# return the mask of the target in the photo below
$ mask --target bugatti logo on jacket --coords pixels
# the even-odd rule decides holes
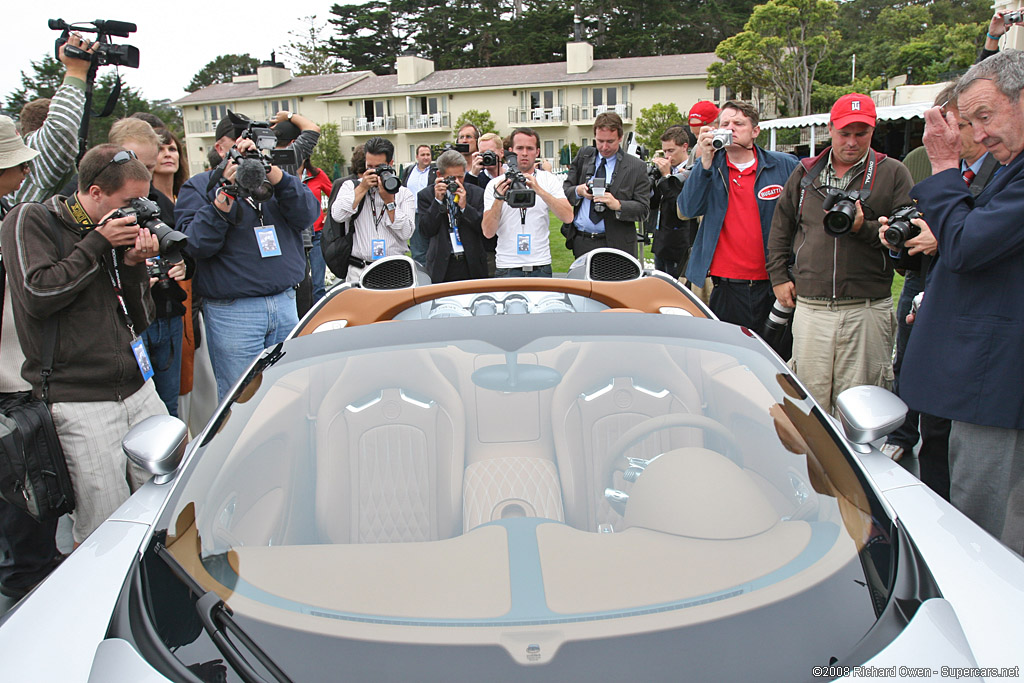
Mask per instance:
[[[776,184],[777,185],[770,185],[763,188],[757,193],[757,198],[761,200],[776,200],[781,194],[784,186]]]

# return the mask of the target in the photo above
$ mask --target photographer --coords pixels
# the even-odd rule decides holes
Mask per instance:
[[[150,172],[129,152],[112,145],[101,145],[87,152],[79,167],[79,191],[69,197],[57,195],[44,204],[28,203],[14,208],[4,221],[0,237],[9,279],[14,315],[26,360],[21,373],[36,395],[50,401],[53,421],[65,456],[76,499],[72,537],[78,545],[150,476],[128,460],[120,447],[121,438],[132,427],[151,415],[167,414],[149,376],[153,373],[138,334],[146,329],[152,310],[145,260],[159,255],[158,239],[136,224],[136,216],[110,217],[117,210],[129,205],[132,198],[147,196],[150,185]],[[46,322],[59,315],[51,374],[45,387],[41,376],[44,343],[53,333]]]
[[[479,130],[475,124],[465,123],[457,129],[456,143],[465,145],[469,148],[467,152],[461,152],[467,165],[467,175],[475,175],[472,169],[473,159],[474,155],[479,152],[478,143],[480,136]]]
[[[773,212],[782,186],[798,162],[792,155],[764,150],[754,144],[759,132],[759,113],[750,103],[737,101],[723,103],[719,116],[720,130],[706,125],[700,128],[697,145],[699,164],[695,164],[679,196],[678,211],[680,216],[690,217],[703,216],[685,271],[686,278],[698,289],[703,288],[709,275],[714,284],[708,306],[722,320],[760,331],[769,313],[774,299],[765,265],[767,253],[766,245]]]
[[[216,169],[193,176],[182,188],[175,209],[177,228],[188,236],[187,252],[197,260],[197,271],[193,283],[193,294],[203,299],[202,307],[219,399],[223,399],[233,384],[262,350],[283,340],[298,321],[294,286],[304,278],[306,261],[301,231],[315,223],[321,205],[298,178],[271,164],[260,182],[258,170],[267,166],[253,139],[243,135],[259,135],[249,121],[230,112],[217,126],[215,149],[224,160]],[[249,188],[255,183],[257,190],[259,198]]]
[[[428,186],[432,187],[436,179],[437,173],[436,167],[432,162],[432,151],[429,145],[422,144],[416,147],[416,163],[404,168],[401,175],[402,185],[408,188],[413,195],[417,196],[419,192]],[[421,217],[417,208],[414,231],[409,241],[409,245],[411,256],[417,263],[425,264],[427,259],[428,239],[421,234],[420,227]]]
[[[867,384],[892,389],[892,357],[895,323],[891,290],[893,267],[878,237],[878,216],[888,216],[910,203],[911,174],[901,163],[870,148],[875,122],[875,105],[870,97],[857,93],[841,96],[831,108],[829,129],[832,145],[816,157],[803,160],[786,182],[776,208],[768,241],[768,268],[776,297],[782,306],[796,308],[793,317],[793,354],[790,365],[825,411],[832,411],[835,398],[848,387]]]
[[[343,183],[331,208],[332,218],[339,223],[352,220],[354,232],[349,266],[346,281],[358,282],[363,270],[375,261],[388,256],[405,254],[407,241],[413,233],[416,207],[415,198],[407,187],[401,186],[392,166],[394,147],[390,140],[375,135],[365,142],[365,169],[358,183]],[[385,182],[399,184],[389,192]]]
[[[495,133],[487,133],[480,137],[478,144],[478,151],[472,154],[472,158],[467,174],[467,181],[475,184],[484,189],[490,181],[504,173],[504,168],[502,162],[505,153],[502,138]]]
[[[582,148],[570,166],[563,187],[565,195],[576,210],[573,221],[563,227],[567,247],[578,257],[597,248],[608,247],[619,249],[634,257],[638,257],[636,222],[643,222],[649,213],[651,182],[644,163],[637,157],[627,154],[621,147],[623,128],[621,119],[616,113],[606,112],[596,116],[593,128],[596,145]]]
[[[487,278],[487,266],[481,225],[484,202],[484,190],[466,181],[466,163],[461,154],[453,150],[448,150],[440,155],[437,161],[438,173],[434,185],[423,189],[417,195],[417,214],[420,219],[420,229],[429,242],[426,260],[426,269],[433,283]]]
[[[548,211],[564,223],[572,220],[572,209],[556,176],[546,171],[535,169],[540,143],[539,135],[532,128],[520,127],[511,133],[512,156],[505,158],[510,167],[506,175],[491,180],[484,192],[484,214],[481,227],[486,238],[497,236],[496,265],[495,277],[552,277]],[[532,190],[535,194],[533,206],[507,206],[510,193],[517,197],[528,194],[525,190]],[[514,172],[511,166],[514,162],[519,170]]]
[[[652,249],[656,269],[678,278],[682,272],[699,225],[699,220],[679,217],[677,209],[677,198],[690,171],[688,164],[688,150],[696,141],[695,136],[681,125],[669,126],[661,137],[662,148],[660,156],[655,156],[651,162],[657,174],[651,201],[652,207],[657,207],[658,225],[655,231]]]

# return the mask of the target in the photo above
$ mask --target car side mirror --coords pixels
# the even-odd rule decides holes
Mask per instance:
[[[187,443],[187,428],[184,422],[177,418],[167,415],[155,415],[147,418],[131,429],[122,440],[122,448],[128,458],[133,462],[154,475],[154,483],[161,484],[170,481],[184,454]]]
[[[904,423],[908,409],[907,405],[899,398],[889,391],[880,387],[867,385],[850,388],[844,391],[837,397],[835,404],[847,439],[855,444],[866,444],[884,437]]]

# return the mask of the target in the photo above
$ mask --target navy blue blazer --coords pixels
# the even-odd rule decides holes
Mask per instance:
[[[911,407],[922,412],[974,424],[1024,430],[1024,232],[1021,214],[1024,209],[1024,153],[1000,171],[975,199],[956,170],[947,170],[925,179],[911,190],[938,242],[938,257],[932,264],[921,309],[917,316],[901,370],[900,395]]]

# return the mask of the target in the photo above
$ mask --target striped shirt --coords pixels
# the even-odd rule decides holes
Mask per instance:
[[[384,256],[400,255],[406,252],[408,239],[413,235],[416,209],[416,199],[407,187],[401,186],[395,196],[396,206],[394,220],[390,219],[383,202],[376,189],[372,187],[365,195],[363,209],[355,219],[352,256],[367,261],[372,260],[372,240],[383,239],[385,248]],[[346,221],[354,214],[355,182],[344,182],[331,209],[333,219],[340,223]]]
[[[58,192],[74,170],[78,151],[78,136],[85,104],[84,82],[76,78],[68,78],[57,90],[52,98],[46,119],[41,127],[26,137],[25,145],[41,153],[31,161],[33,167],[19,189],[6,197],[12,205],[21,202],[42,202]]]

